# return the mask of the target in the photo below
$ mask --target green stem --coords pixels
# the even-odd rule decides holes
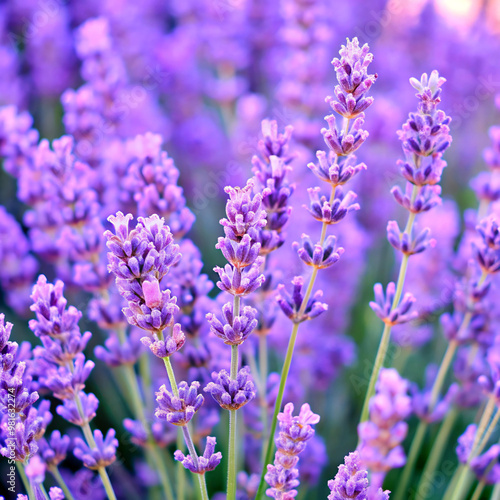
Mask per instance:
[[[107,473],[104,467],[100,467],[97,469],[109,500],[116,500],[116,496],[115,494]],[[95,449],[96,446],[89,423],[86,421],[81,427],[86,440],[88,445],[91,449]],[[84,414],[79,394],[75,394],[75,402],[80,416],[83,421],[84,419]]]
[[[163,358],[164,364],[165,365],[170,384],[173,392],[176,397],[179,397],[179,392],[175,377],[175,376],[172,365],[170,359],[170,357],[165,357],[167,358]]]
[[[129,395],[132,401],[135,416],[140,420],[147,434],[147,446],[145,450],[148,463],[153,470],[157,470],[167,500],[174,500],[173,493],[167,469],[161,457],[161,454],[157,444],[151,434],[151,430],[144,411],[144,404],[140,392],[139,384],[132,365],[128,364],[124,366],[125,379],[129,388]]]
[[[454,500],[462,500],[466,495],[470,489],[474,477],[470,469],[469,465],[472,459],[476,457],[480,452],[480,447],[483,442],[483,438],[487,435],[490,426],[490,420],[496,405],[495,404],[495,400],[493,398],[488,401],[480,421],[478,427],[471,453],[466,464],[461,468],[461,472],[458,476],[457,483],[453,491],[453,495],[450,497]]]
[[[414,436],[406,464],[404,469],[397,489],[393,500],[402,500],[403,498],[407,498],[408,494],[407,489],[409,481],[412,476],[416,461],[418,457],[422,443],[426,433],[428,426],[427,422],[421,420]]]
[[[491,500],[500,500],[500,483],[497,483],[494,488],[491,496]]]
[[[481,495],[483,491],[485,486],[485,483],[482,479],[477,485],[476,489],[475,489],[472,498],[471,496],[471,500],[479,500]]]
[[[236,438],[237,430],[237,417],[236,410],[229,410],[229,433],[228,456],[227,498],[229,500],[234,500],[236,497],[236,482],[237,460],[237,442]],[[230,376],[231,380],[236,380],[238,372],[239,362],[239,356],[238,345],[231,345],[231,363]],[[233,305],[233,317],[239,316],[240,310],[240,296],[235,295]]]
[[[440,428],[430,454],[427,460],[420,480],[417,488],[417,492],[415,498],[422,499],[426,497],[423,491],[428,481],[429,482],[433,483],[432,478],[446,448],[449,437],[457,418],[458,414],[457,409],[453,408],[447,415]]]
[[[66,500],[74,500],[74,498],[63,478],[60,473],[56,465],[54,465],[49,467],[49,470],[54,477],[59,486],[63,491],[66,498]]]
[[[34,500],[34,495],[32,487],[30,482],[27,477],[24,469],[24,465],[20,461],[16,461],[16,465],[27,493],[30,500]]]
[[[197,474],[200,489],[201,495],[202,500],[209,500],[208,492],[205,478],[205,474]]]
[[[476,451],[475,452],[475,456],[476,456],[480,455],[482,451],[488,442],[489,439],[497,424],[500,417],[500,410],[497,410],[496,414],[495,415],[489,425],[480,442]]]
[[[236,453],[236,437],[237,415],[236,410],[229,410],[229,439],[228,462],[227,496],[227,500],[234,500],[236,497],[236,460],[237,462]]]
[[[387,324],[385,324],[380,343],[377,352],[367,391],[365,398],[361,415],[361,422],[368,420],[369,414],[369,402],[375,391],[375,386],[378,379],[378,375],[385,359],[390,339],[391,327]]]
[[[177,462],[176,466],[177,488],[177,500],[184,500],[185,496],[186,476],[186,470],[181,462]],[[184,451],[184,442],[182,432],[178,432],[177,437],[177,449]]]
[[[431,391],[431,395],[429,405],[429,412],[433,411],[435,404],[436,404],[443,385],[448,371],[456,351],[458,344],[456,341],[452,340],[448,345],[437,375],[435,380]],[[465,317],[462,324],[462,326],[465,322]]]

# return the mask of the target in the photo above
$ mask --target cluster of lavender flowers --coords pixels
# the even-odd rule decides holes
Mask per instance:
[[[467,185],[491,112],[479,103],[491,103],[499,70],[490,64],[500,49],[490,2],[470,11],[475,37],[465,20],[459,36],[444,21],[433,1],[417,6],[387,2],[340,2],[333,11],[327,0],[238,1],[44,2],[7,0],[0,7],[0,202],[0,471],[7,478],[5,495],[23,500],[162,498],[169,500],[245,500],[313,498],[372,500],[500,498],[500,444],[496,442],[500,412],[499,282],[500,270],[500,127],[490,127],[491,144],[482,155],[488,169],[471,180],[477,207]],[[336,82],[328,62],[348,25],[354,33],[332,61]],[[435,70],[409,80],[417,94],[416,111],[407,77],[419,73],[422,61]],[[387,219],[386,237],[396,254],[394,259],[380,233]],[[332,111],[320,128],[326,100]],[[381,36],[372,34],[374,10]],[[320,185],[308,189],[312,172]],[[402,227],[399,207],[408,213]],[[401,146],[404,158],[392,162]],[[373,302],[367,298],[375,281]],[[322,139],[327,149],[315,151]],[[225,200],[225,217],[218,212]]]

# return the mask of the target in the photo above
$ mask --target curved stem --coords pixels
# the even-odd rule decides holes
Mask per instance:
[[[422,475],[417,488],[417,492],[415,498],[422,499],[427,498],[423,491],[428,481],[432,483],[432,478],[446,448],[449,437],[457,418],[458,414],[457,409],[453,408],[448,414],[442,424],[425,465]]]
[[[60,473],[56,465],[49,467],[49,470],[56,480],[58,486],[62,489],[67,500],[74,500],[74,498],[66,483]]]
[[[408,456],[407,462],[403,471],[398,487],[394,496],[394,500],[401,500],[407,497],[408,494],[407,489],[410,478],[411,479],[416,461],[418,457],[423,440],[425,436],[428,426],[427,422],[421,420],[414,436]]]

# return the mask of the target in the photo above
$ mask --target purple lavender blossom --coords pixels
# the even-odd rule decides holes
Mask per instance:
[[[367,71],[368,66],[373,60],[373,54],[369,53],[369,47],[366,43],[360,48],[358,39],[356,37],[351,40],[347,39],[347,43],[339,51],[341,58],[334,58],[332,62],[336,72],[337,79],[339,83],[335,88],[335,93],[336,99],[330,96],[325,99],[331,105],[332,109],[345,118],[350,119],[362,114],[373,102],[374,98],[365,96],[377,78],[377,74],[369,75]]]
[[[309,440],[314,436],[314,430],[313,425],[319,422],[320,417],[312,412],[308,404],[303,404],[298,416],[293,416],[294,405],[291,403],[287,403],[283,412],[278,414],[279,430],[279,436],[275,439],[277,450],[275,456],[274,465],[268,464],[265,479],[270,487],[266,492],[267,495],[277,499],[290,498],[294,498],[297,492],[294,488],[299,485],[298,476],[299,474],[297,466],[299,459],[298,455],[303,452]]]
[[[203,474],[209,471],[213,471],[219,464],[222,458],[222,452],[215,452],[216,438],[208,436],[206,442],[205,449],[203,455],[197,457],[197,465],[190,454],[186,456],[178,449],[174,454],[175,460],[179,461],[188,470],[197,474]]]
[[[235,317],[233,314],[233,304],[229,302],[222,307],[223,322],[221,322],[213,313],[208,313],[206,317],[210,325],[210,331],[215,335],[223,340],[227,345],[239,345],[245,341],[258,325],[258,320],[256,319],[257,311],[249,306],[244,306],[240,312],[240,315]]]
[[[192,419],[203,403],[204,399],[202,394],[198,394],[198,390],[200,383],[196,381],[192,382],[190,386],[184,381],[179,383],[178,390],[178,396],[167,390],[166,386],[162,385],[156,395],[156,399],[158,406],[155,412],[155,416],[160,419],[163,419],[174,425],[180,426],[184,426]]]
[[[319,269],[325,269],[336,263],[344,252],[342,247],[336,247],[336,236],[331,235],[326,238],[322,245],[319,243],[314,244],[310,237],[304,233],[302,236],[302,244],[295,242],[292,247],[296,250],[299,257],[306,265]]]
[[[291,294],[285,293],[285,285],[279,285],[278,289],[280,293],[276,296],[276,300],[284,313],[288,317],[295,323],[300,323],[314,318],[325,312],[328,308],[327,304],[319,302],[319,298],[324,294],[319,290],[309,299],[302,312],[301,307],[304,295],[303,292],[304,281],[301,276],[297,276],[292,280],[293,290]]]
[[[166,358],[179,351],[185,343],[185,336],[181,329],[181,324],[174,324],[171,333],[167,337],[161,341],[156,333],[153,334],[153,341],[148,337],[142,337],[141,341],[145,346],[149,348],[154,355],[162,359]]]
[[[382,284],[378,283],[374,286],[375,302],[370,302],[370,306],[378,317],[387,324],[391,326],[404,323],[413,320],[418,316],[418,312],[409,312],[416,299],[409,292],[404,295],[401,301],[396,308],[392,309],[392,306],[396,291],[396,284],[392,282],[387,285],[386,295],[384,295]]]
[[[49,467],[53,466],[57,466],[66,458],[68,449],[70,444],[70,438],[66,435],[61,435],[60,430],[54,430],[48,439],[44,437],[38,442],[40,453],[44,461]]]
[[[326,196],[319,197],[320,188],[308,188],[310,200],[310,206],[308,210],[317,221],[330,225],[335,224],[341,221],[347,214],[360,208],[359,204],[353,202],[357,196],[352,190],[344,194],[341,187],[335,188],[334,195],[331,202],[327,200]]]
[[[345,184],[351,180],[356,175],[367,168],[364,163],[356,164],[356,158],[354,155],[344,156],[339,156],[332,151],[327,154],[323,151],[317,151],[316,155],[318,159],[318,164],[310,163],[306,166],[321,180],[328,183],[334,188]]]
[[[95,447],[91,448],[80,438],[75,439],[73,452],[76,457],[82,461],[85,467],[96,470],[102,467],[106,467],[112,464],[116,459],[116,449],[118,445],[118,441],[115,437],[115,431],[111,428],[107,433],[105,438],[100,430],[95,430],[93,434],[95,443]]]
[[[92,420],[95,417],[99,402],[95,395],[91,393],[87,394],[83,391],[78,394],[81,405],[82,412],[81,414],[75,401],[70,399],[64,400],[63,405],[56,407],[56,411],[61,417],[75,425],[82,427]]]
[[[243,367],[238,373],[235,379],[231,379],[225,369],[218,372],[213,372],[212,375],[213,382],[210,382],[204,389],[204,391],[210,393],[221,407],[228,410],[237,410],[255,398],[256,394],[254,385],[250,373],[249,367]]]
[[[115,228],[115,235],[110,230],[105,233],[107,240],[109,264],[108,269],[115,274],[118,288],[123,297],[128,301],[128,307],[124,308],[124,313],[131,324],[155,334],[174,324],[174,316],[178,310],[175,297],[171,297],[170,290],[160,290],[160,281],[168,273],[169,269],[179,261],[180,257],[178,245],[173,244],[173,239],[169,228],[164,224],[164,220],[155,215],[148,218],[139,218],[136,229],[129,231],[129,223],[132,218],[131,214],[125,216],[120,212],[109,218]]]
[[[408,387],[408,382],[400,377],[396,369],[381,369],[376,388],[376,393],[370,401],[370,417],[368,421],[359,424],[358,429],[360,440],[359,452],[362,462],[367,469],[377,476],[377,481],[373,480],[376,484],[382,484],[380,477],[384,477],[390,469],[402,467],[407,460],[401,444],[407,434],[408,426],[404,419],[411,414],[411,398],[407,395]]]
[[[358,452],[354,451],[344,458],[345,465],[340,465],[339,470],[334,480],[328,481],[328,486],[331,492],[327,500],[345,500],[349,499],[366,500],[369,485],[368,472],[362,466]]]

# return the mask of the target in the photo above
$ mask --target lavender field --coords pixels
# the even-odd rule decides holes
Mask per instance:
[[[500,500],[500,0],[3,0],[0,11],[0,498],[23,500],[255,500],[271,499],[386,500]]]

